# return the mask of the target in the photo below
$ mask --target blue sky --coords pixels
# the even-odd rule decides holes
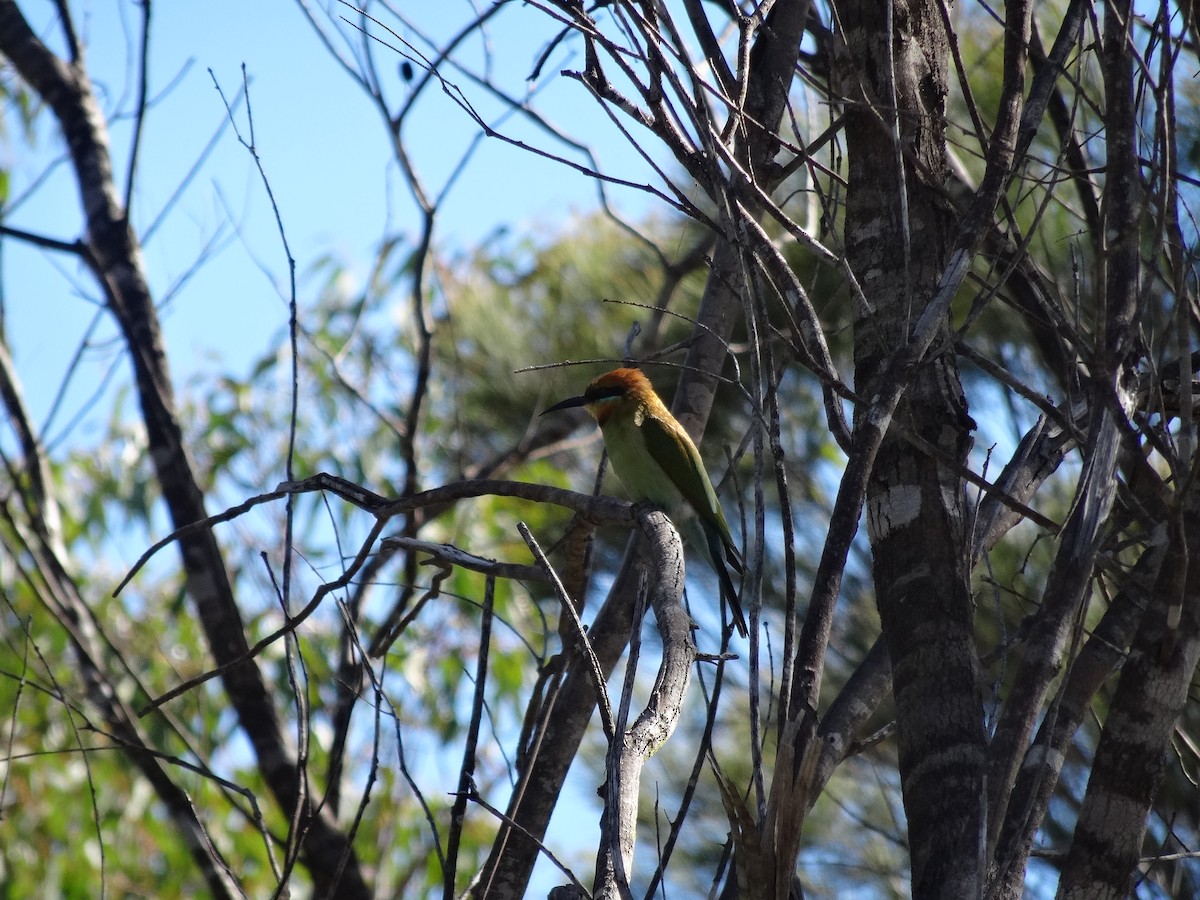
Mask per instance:
[[[397,172],[378,112],[328,53],[292,1],[217,2],[154,4],[150,96],[156,100],[144,127],[132,214],[140,232],[154,222],[227,117],[214,78],[228,99],[238,94],[246,65],[258,151],[280,210],[300,279],[301,297],[316,261],[330,253],[361,274],[384,230],[413,234],[418,213]],[[265,190],[249,154],[228,129],[145,245],[144,254],[155,295],[162,299],[211,243],[218,250],[190,277],[163,313],[167,347],[177,383],[216,355],[235,372],[263,349],[271,335],[286,324],[286,260]],[[437,238],[443,247],[467,248],[503,226],[517,233],[544,228],[597,207],[595,183],[576,172],[494,139],[484,139],[439,216]],[[3,248],[6,326],[37,419],[42,422],[67,366],[96,312],[94,286],[72,259],[8,241]],[[124,190],[132,123],[116,114],[130,110],[134,84],[130,43],[141,23],[134,5],[109,1],[74,8],[110,128],[119,189]],[[649,173],[579,84],[557,76],[558,69],[580,66],[578,46],[565,41],[544,71],[538,102],[554,121],[600,150],[607,171],[644,181]],[[418,169],[436,191],[479,129],[444,93],[428,91],[408,132]],[[495,19],[490,42],[497,81],[519,96],[536,57],[557,29],[536,11],[515,3]],[[74,183],[63,165],[6,218],[9,225],[72,241],[81,228]],[[32,153],[9,123],[2,162],[13,169],[12,196],[18,196],[61,148],[51,130],[43,128]],[[420,28],[442,35],[454,32],[471,10],[467,3],[409,4]],[[69,395],[78,406],[110,367],[115,349],[89,351]],[[465,76],[446,71],[489,122],[501,107]],[[48,4],[30,6],[28,14],[40,36],[58,50],[62,44]],[[379,58],[396,103],[404,98],[398,56],[383,48]],[[644,194],[617,190],[613,196],[624,211],[637,216],[651,207]],[[526,141],[546,145],[545,137],[519,119],[509,119],[502,128]],[[244,105],[236,120],[248,139]],[[54,420],[59,427],[71,416],[66,407]],[[340,33],[355,38],[351,25],[339,23]],[[105,322],[93,336],[113,333]]]
[[[384,231],[414,234],[418,212],[399,179],[377,111],[329,55],[292,1],[155,3],[149,92],[155,103],[145,123],[131,212],[137,231],[144,233],[160,215],[227,116],[214,77],[228,99],[239,93],[244,63],[249,78],[256,142],[296,260],[302,305],[317,260],[333,253],[354,273],[362,273]],[[228,129],[142,247],[152,287],[160,302],[211,244],[214,251],[163,309],[164,337],[177,388],[198,370],[242,372],[286,325],[286,260],[270,204],[252,158]],[[6,240],[0,270],[7,334],[36,424],[43,426],[74,356],[89,342],[46,437],[70,443],[95,440],[94,421],[107,419],[114,391],[130,381],[112,326],[98,308],[96,285],[73,258]],[[450,196],[439,222],[438,239],[445,248],[467,248],[504,226],[514,233],[547,229],[596,207],[596,185],[583,175],[494,140],[485,140]],[[54,131],[43,121],[32,148],[24,143],[11,115],[0,148],[0,166],[11,170],[13,199],[37,185],[5,218],[11,226],[66,241],[78,239],[83,225],[70,169],[60,163],[42,180],[47,164],[64,152]],[[108,1],[72,4],[110,130],[118,190],[125,191],[132,127],[127,117],[135,82],[129,46],[140,24],[134,3]],[[648,172],[578,83],[555,77],[538,98],[557,122],[601,149],[609,172],[646,181]],[[430,90],[410,133],[419,170],[439,186],[478,129],[442,92]],[[492,33],[497,78],[516,94],[554,28],[539,14],[514,2]],[[445,35],[471,11],[467,3],[410,4],[414,15],[440,17],[421,24]],[[569,824],[574,851],[586,858],[594,840],[592,801],[574,801],[573,817],[586,816],[588,829]],[[35,30],[60,53],[62,43],[49,2],[26,7]],[[448,73],[487,118],[500,109],[465,78]],[[643,195],[616,191],[622,210],[634,217],[652,208]],[[546,73],[581,63],[566,43]],[[526,141],[545,143],[536,132],[515,119],[504,126]],[[383,50],[398,100],[402,97],[398,58]],[[115,536],[125,554],[143,549],[138,536]],[[244,136],[249,137],[243,105],[236,119]],[[83,424],[69,427],[80,409],[91,409]],[[588,783],[575,792],[589,798],[595,786]],[[559,879],[547,870],[545,889]]]

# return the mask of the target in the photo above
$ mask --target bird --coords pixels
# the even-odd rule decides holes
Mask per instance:
[[[743,565],[722,508],[694,442],[657,395],[648,377],[639,369],[622,367],[596,377],[581,395],[563,400],[547,408],[541,415],[582,406],[599,425],[613,470],[635,501],[648,502],[663,509],[701,551],[718,577],[721,593],[730,606],[734,626],[743,638],[749,633],[729,568],[742,575]]]

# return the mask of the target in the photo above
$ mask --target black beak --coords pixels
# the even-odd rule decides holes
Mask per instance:
[[[557,403],[543,411],[542,415],[566,409],[584,406],[590,401],[586,396],[581,395],[564,400]]]

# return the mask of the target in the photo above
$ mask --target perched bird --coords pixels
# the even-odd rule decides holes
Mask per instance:
[[[583,406],[599,424],[612,467],[634,500],[649,502],[664,509],[707,557],[719,580],[722,595],[729,604],[738,633],[745,638],[748,629],[727,565],[740,574],[744,570],[723,511],[693,441],[656,394],[648,378],[637,368],[619,368],[595,378],[582,395],[559,402],[542,413]]]

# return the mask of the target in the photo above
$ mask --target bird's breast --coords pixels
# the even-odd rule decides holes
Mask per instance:
[[[602,427],[607,451],[611,467],[633,500],[652,503],[663,508],[669,513],[673,512],[683,498],[669,476],[658,464],[647,448],[641,428],[630,418],[611,417]]]

